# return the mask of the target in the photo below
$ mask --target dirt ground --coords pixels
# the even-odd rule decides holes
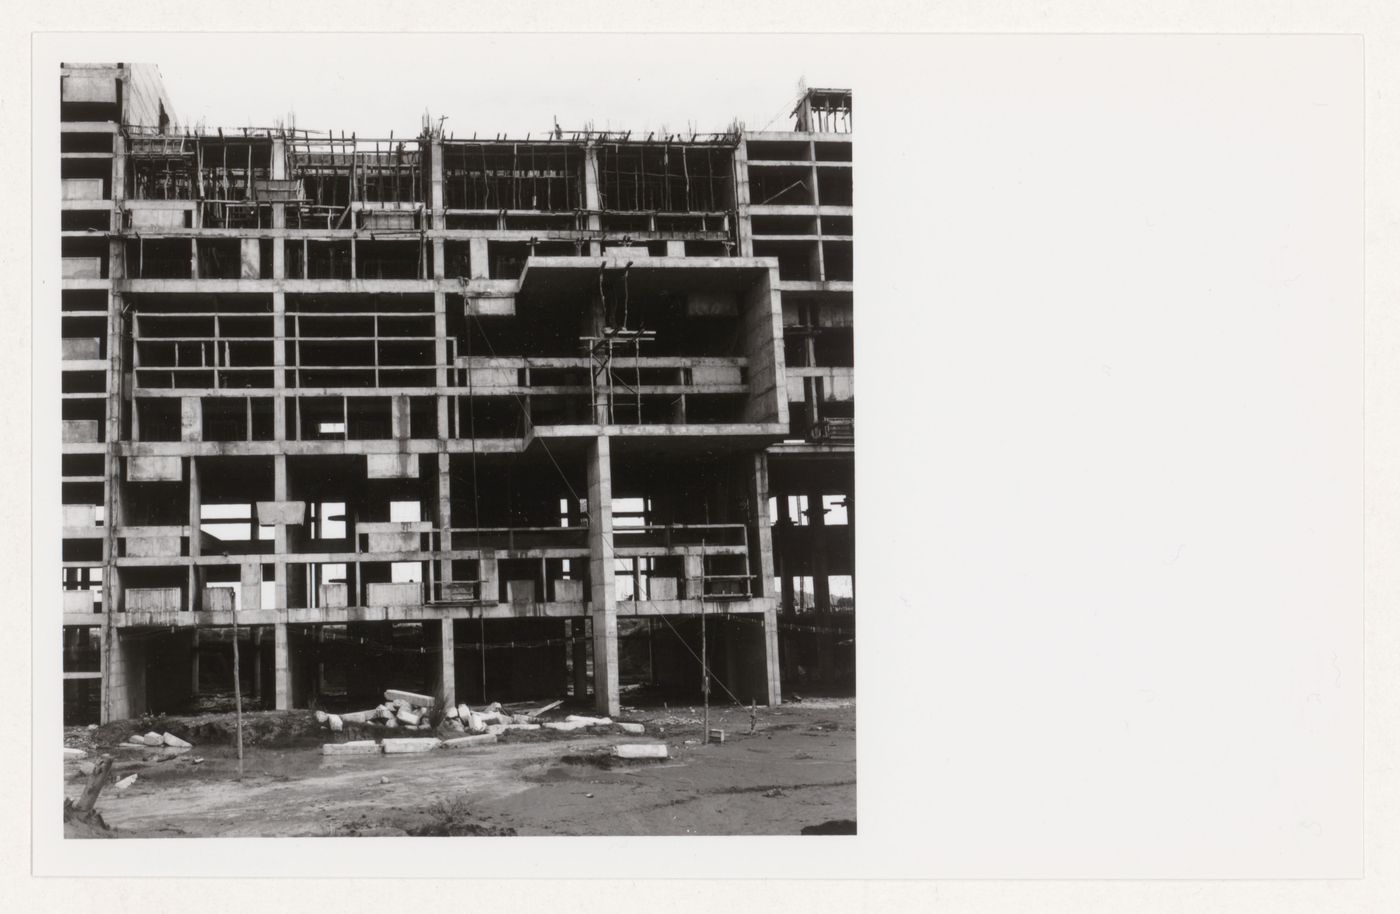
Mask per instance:
[[[711,710],[711,726],[726,730],[725,743],[704,744],[700,708],[626,708],[618,719],[645,723],[646,736],[629,736],[611,728],[571,731],[508,732],[498,744],[413,755],[321,756],[318,745],[331,737],[296,716],[286,738],[267,737],[245,751],[244,778],[238,781],[235,748],[214,738],[210,722],[171,719],[163,722],[172,733],[211,734],[181,755],[111,747],[141,727],[137,721],[108,725],[99,731],[72,728],[66,732],[65,745],[90,751],[86,762],[65,762],[65,796],[80,796],[96,750],[115,756],[114,779],[140,775],[126,790],[106,787],[96,806],[115,837],[473,835],[744,835],[853,833],[856,818],[855,701],[824,698],[759,709],[753,734],[747,709]],[[625,762],[610,757],[609,748],[622,742],[667,742],[669,760]]]

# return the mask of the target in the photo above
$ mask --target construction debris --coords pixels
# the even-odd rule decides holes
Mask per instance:
[[[124,791],[134,784],[138,778],[138,774],[133,773],[125,778],[115,782],[113,786],[116,791]]]
[[[382,745],[385,754],[402,754],[427,752],[438,748],[443,745],[443,741],[436,738],[391,738],[383,740]]]
[[[322,744],[321,754],[326,756],[337,755],[378,754],[384,750],[379,744],[372,740],[365,740],[340,743]]]
[[[625,732],[631,734],[643,734],[645,730],[644,724],[636,723],[618,722],[617,726]]]
[[[550,703],[532,712],[529,712],[527,716],[532,718],[539,716],[557,708],[563,704],[563,700],[561,699]]]
[[[623,743],[613,747],[613,753],[617,758],[632,759],[644,759],[648,758],[659,759],[668,758],[668,746],[663,743],[650,744],[646,743]]]
[[[87,753],[79,749],[69,748],[65,747],[63,750],[63,756],[65,761],[74,760],[78,760],[86,758]]]
[[[192,744],[167,732],[162,734],[163,745],[171,748],[188,749],[192,748]]]
[[[435,700],[432,696],[391,689],[385,691],[384,695],[387,702],[398,702],[419,707],[431,707],[435,704]]]

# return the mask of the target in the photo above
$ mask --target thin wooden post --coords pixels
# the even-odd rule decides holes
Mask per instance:
[[[233,668],[236,715],[236,724],[238,771],[238,778],[241,782],[243,776],[243,725],[240,678],[239,639],[239,629],[235,616],[233,631]]]
[[[709,715],[709,698],[710,690],[708,664],[706,610],[704,583],[704,572],[705,540],[702,536],[701,555],[701,578],[700,603],[702,631],[702,640],[701,661],[703,680],[702,690],[704,707],[704,737],[703,742],[707,744],[710,738]]]

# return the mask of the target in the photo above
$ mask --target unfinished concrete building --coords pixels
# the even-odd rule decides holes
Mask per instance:
[[[617,714],[621,689],[639,684],[685,700],[700,700],[704,651],[718,700],[778,704],[784,687],[854,686],[851,93],[812,89],[799,101],[794,131],[673,136],[552,130],[545,136],[460,140],[428,122],[419,136],[372,139],[283,128],[191,131],[180,128],[154,66],[65,64],[61,76],[63,596],[65,717],[74,723],[184,710],[232,689],[234,638],[247,707],[360,707],[390,686],[467,702],[569,697]]]

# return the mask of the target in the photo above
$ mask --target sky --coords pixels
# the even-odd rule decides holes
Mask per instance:
[[[737,117],[750,129],[789,129],[800,80],[817,87],[850,87],[851,63],[839,54],[839,39],[818,36],[598,35],[369,35],[306,35],[214,36],[196,43],[179,36],[142,38],[129,59],[158,65],[181,124],[214,127],[272,126],[293,116],[297,128],[354,132],[363,137],[416,136],[425,111],[446,119],[445,129],[456,136],[545,134],[557,121],[564,130],[585,128],[681,133],[726,130]]]

